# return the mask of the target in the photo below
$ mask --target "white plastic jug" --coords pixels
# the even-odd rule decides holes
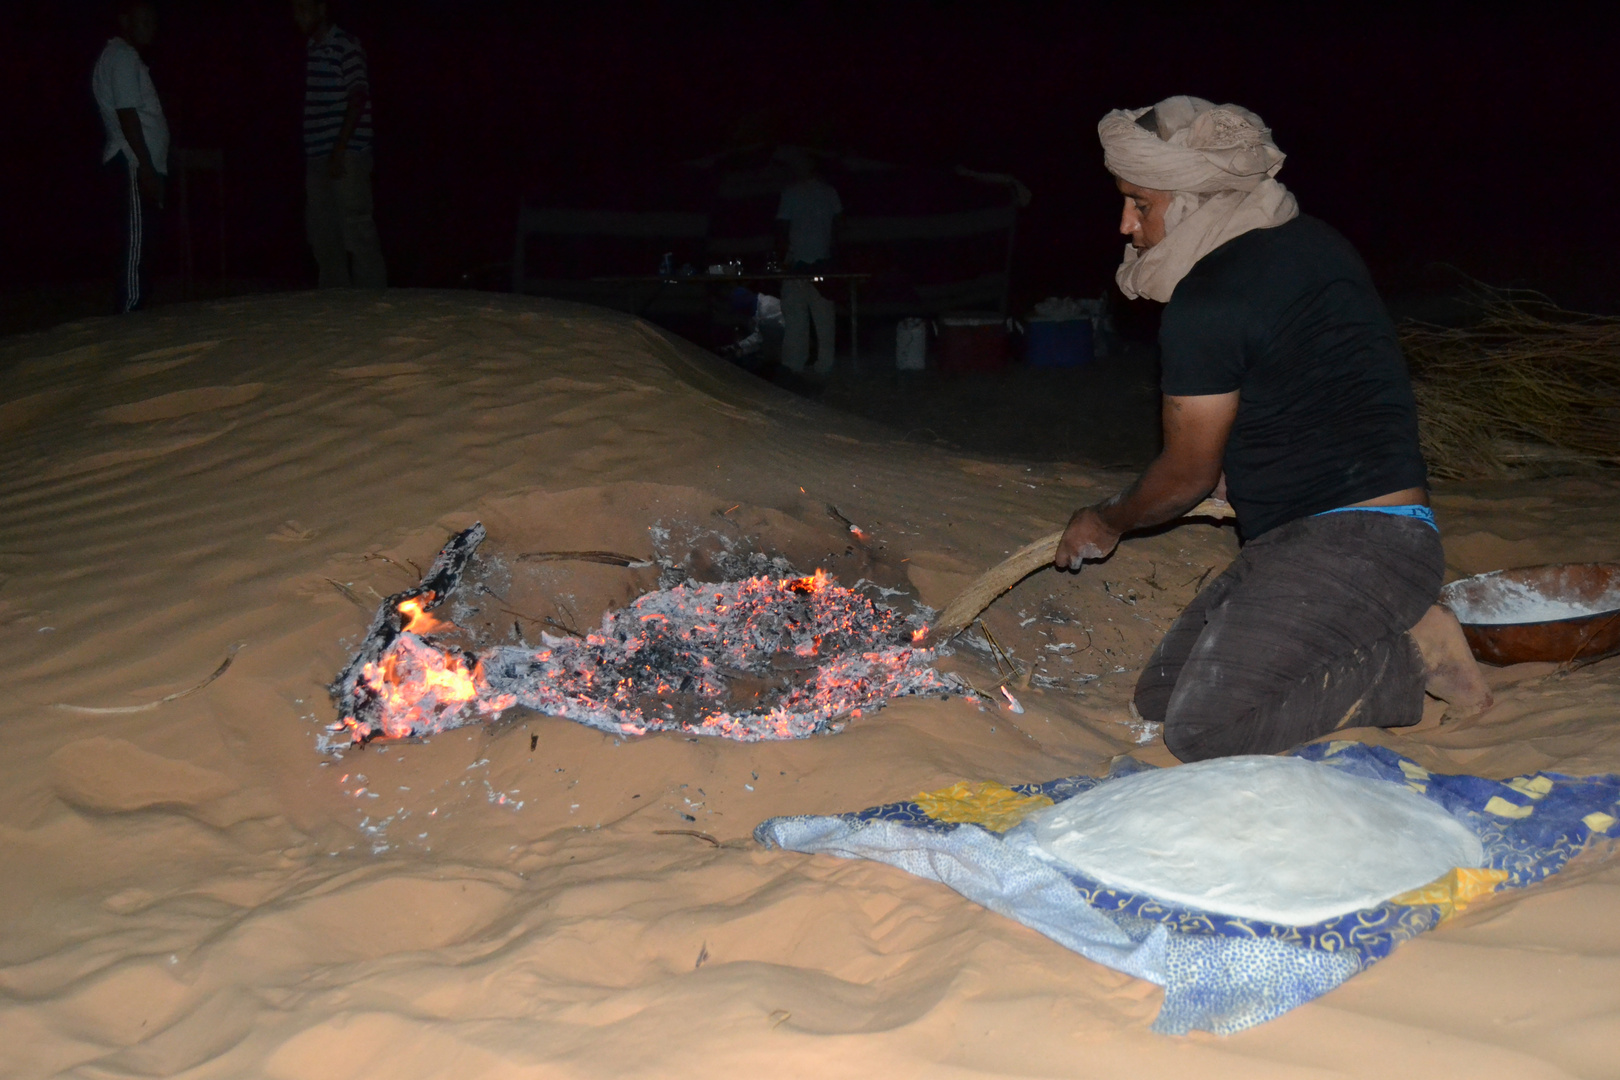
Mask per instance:
[[[927,337],[927,321],[922,318],[913,317],[900,320],[897,326],[895,359],[896,369],[900,371],[923,371],[926,365]]]

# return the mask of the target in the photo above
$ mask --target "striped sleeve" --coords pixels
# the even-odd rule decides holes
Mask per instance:
[[[349,149],[357,152],[369,150],[373,137],[369,80],[366,55],[358,40],[335,26],[323,41],[309,45],[307,57],[304,120],[304,139],[307,157],[319,157],[332,153],[346,114],[350,97],[357,89],[364,94],[360,117],[349,143]]]
[[[358,88],[369,93],[369,84],[366,55],[358,40],[351,36],[344,34],[343,49],[339,62],[342,81],[348,93]]]

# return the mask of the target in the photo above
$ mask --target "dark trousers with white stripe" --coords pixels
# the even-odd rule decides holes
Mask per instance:
[[[161,211],[156,204],[142,197],[135,171],[130,168],[126,157],[119,153],[104,165],[117,216],[117,234],[123,239],[121,257],[117,267],[117,312],[124,313],[139,310],[145,299],[146,268],[150,266],[154,247],[158,237]]]

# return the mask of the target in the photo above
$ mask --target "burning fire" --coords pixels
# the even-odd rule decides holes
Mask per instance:
[[[832,578],[823,570],[818,568],[813,574],[793,579],[781,579],[778,583],[778,587],[802,594],[814,594],[824,592],[832,583]]]
[[[403,631],[420,636],[447,632],[456,628],[454,624],[440,620],[425,609],[437,601],[435,594],[430,591],[419,597],[410,598],[400,602],[397,607],[398,611],[406,620]]]
[[[406,631],[379,663],[367,663],[362,670],[363,681],[381,697],[382,705],[383,733],[391,737],[406,737],[416,726],[441,720],[445,713],[455,711],[478,697],[479,691],[476,669],[469,671],[459,656],[442,652],[424,643],[414,633]]]
[[[581,639],[545,637],[545,648],[496,647],[468,657],[423,640],[438,628],[450,627],[425,612],[434,595],[398,603],[408,624],[376,662],[364,664],[343,722],[357,742],[382,734],[394,737],[431,734],[519,704],[618,734],[670,730],[747,740],[795,738],[822,732],[895,696],[956,689],[929,666],[934,653],[918,645],[926,631],[819,570],[802,578],[754,578],[719,584],[691,584],[645,594],[626,608],[605,614],[600,628]]]

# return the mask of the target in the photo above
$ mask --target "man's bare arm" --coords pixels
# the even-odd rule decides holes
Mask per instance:
[[[1238,393],[1190,397],[1166,397],[1162,406],[1165,448],[1130,488],[1099,505],[1099,516],[1115,531],[1121,533],[1164,523],[1175,518],[1209,494],[1219,480],[1224,447],[1237,411]]]
[[[1078,569],[1084,560],[1105,557],[1116,545],[1121,534],[1173,520],[1211,492],[1221,477],[1221,458],[1238,409],[1238,392],[1216,395],[1165,397],[1163,407],[1164,450],[1130,487],[1099,504],[1075,511],[1065,532],[1054,561],[1059,568]]]

